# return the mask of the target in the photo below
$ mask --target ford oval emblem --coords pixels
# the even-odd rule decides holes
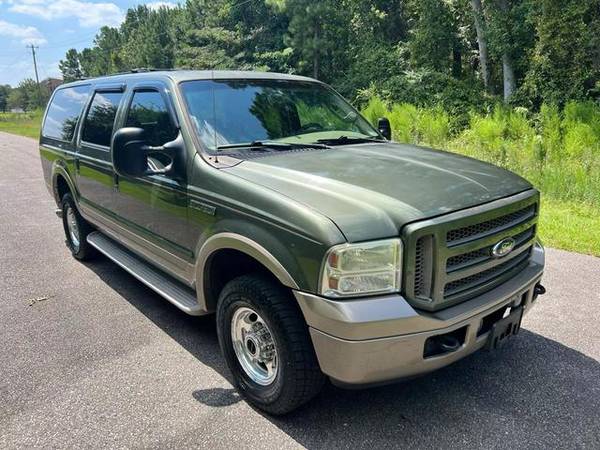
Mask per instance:
[[[516,243],[515,239],[510,237],[502,240],[493,246],[492,251],[492,256],[496,258],[500,258],[505,256],[512,252],[514,248]]]

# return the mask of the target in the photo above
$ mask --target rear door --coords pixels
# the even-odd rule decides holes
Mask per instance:
[[[167,175],[151,175],[137,178],[123,176],[117,176],[118,189],[116,195],[117,212],[119,223],[152,244],[147,249],[161,249],[162,257],[191,260],[192,252],[190,245],[187,209],[187,185],[184,178]],[[128,105],[124,110],[123,126],[144,128],[147,144],[151,146],[160,146],[175,139],[179,133],[178,123],[168,93],[167,87],[160,82],[139,84],[134,86],[127,101]],[[168,166],[171,161],[159,154],[148,157],[148,166],[153,169],[160,169]]]
[[[119,105],[123,97],[124,85],[108,85],[96,87],[83,119],[79,135],[79,150],[77,163],[78,169],[78,184],[80,192],[80,200],[85,206],[107,215],[114,211],[113,194],[115,187],[115,181],[110,154],[110,144]]]

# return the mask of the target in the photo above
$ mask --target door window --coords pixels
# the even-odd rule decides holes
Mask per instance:
[[[44,123],[42,133],[44,137],[70,142],[73,137],[76,125],[84,105],[88,97],[90,86],[77,86],[69,88],[64,88],[57,90],[48,109]]]
[[[110,144],[115,119],[119,103],[123,94],[120,92],[95,92],[93,100],[83,125],[82,140],[86,142],[108,147]]]
[[[146,142],[152,146],[160,146],[175,139],[178,135],[178,131],[171,119],[167,106],[163,97],[159,92],[150,90],[146,91],[135,91],[128,114],[126,122],[126,127],[137,127],[145,130]]]

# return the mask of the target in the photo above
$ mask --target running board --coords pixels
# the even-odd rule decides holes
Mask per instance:
[[[146,262],[124,247],[100,232],[96,231],[91,233],[87,237],[88,243],[133,276],[166,299],[180,309],[190,315],[201,315],[205,314],[198,304],[197,299],[193,290]]]

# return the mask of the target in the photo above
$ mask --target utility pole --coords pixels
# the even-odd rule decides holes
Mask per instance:
[[[39,46],[35,46],[32,44],[28,46],[27,47],[31,49],[32,53],[34,68],[36,80],[38,91],[38,102],[41,104],[37,106],[41,106],[42,98],[41,90],[38,73],[37,66],[35,49],[39,49]]]

